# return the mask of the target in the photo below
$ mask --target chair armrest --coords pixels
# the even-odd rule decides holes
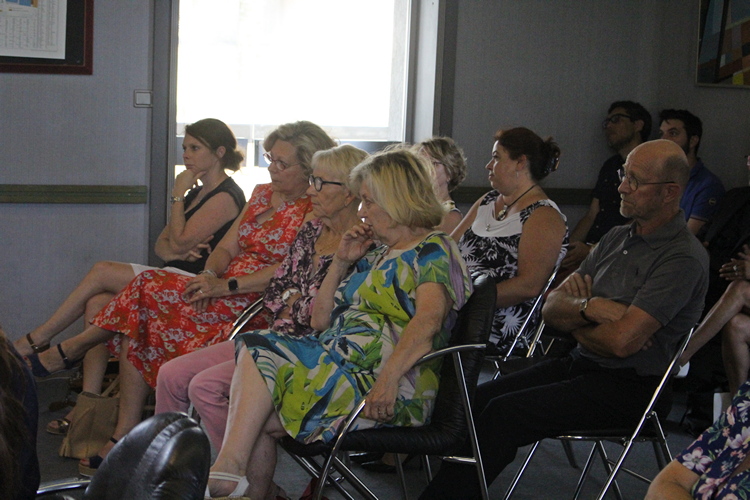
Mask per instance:
[[[486,349],[486,344],[463,344],[459,345],[446,347],[429,353],[424,356],[413,365],[416,366],[425,362],[441,357],[457,353],[482,350]],[[340,428],[334,442],[331,454],[333,457],[337,454],[345,437],[350,431],[352,426],[363,410],[367,399],[363,398],[351,412]]]
[[[233,340],[246,324],[248,322],[253,318],[262,310],[264,302],[264,293],[259,299],[247,306],[239,317],[233,322],[231,331],[228,340]]]
[[[440,349],[427,354],[413,365],[416,366],[425,362],[430,361],[436,358],[448,355],[449,354],[479,350],[484,350],[488,346],[485,344],[462,344],[460,345],[452,346]]]
[[[70,490],[83,489],[87,487],[91,481],[91,478],[81,478],[78,477],[74,478],[68,478],[45,482],[41,484],[37,490],[37,496],[50,494],[62,491]]]

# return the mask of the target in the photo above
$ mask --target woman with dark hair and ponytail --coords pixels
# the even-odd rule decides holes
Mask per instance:
[[[0,326],[0,497],[4,499],[17,500],[34,499],[40,482],[40,473],[36,450],[36,442],[38,407],[35,384],[28,369],[9,341]]]
[[[516,334],[555,267],[565,256],[568,238],[566,219],[554,202],[549,199],[538,183],[558,167],[560,149],[551,138],[544,140],[527,128],[520,127],[496,132],[491,158],[486,167],[492,190],[477,201],[451,235],[457,240],[471,273],[483,273],[493,277],[497,285],[496,311],[490,340],[502,353],[509,348]]]
[[[219,119],[207,118],[185,126],[183,145],[183,159],[186,169],[175,178],[171,196],[171,205],[169,221],[157,239],[154,251],[165,263],[167,271],[194,274],[202,270],[209,255],[229,229],[245,204],[245,194],[227,172],[238,171],[244,157],[230,128]],[[24,356],[38,354],[48,349],[53,338],[82,316],[86,325],[106,304],[136,276],[142,272],[156,268],[139,264],[109,261],[101,261],[94,264],[88,273],[52,315],[40,325],[14,343],[15,350]],[[103,344],[90,350],[84,360],[83,391],[100,394],[110,352]],[[71,422],[72,412],[47,424],[47,432],[54,434],[66,434]]]

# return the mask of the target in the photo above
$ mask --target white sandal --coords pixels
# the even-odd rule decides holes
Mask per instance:
[[[237,483],[236,488],[227,496],[213,497],[211,495],[207,484],[205,494],[205,500],[251,500],[250,498],[244,495],[249,486],[249,483],[246,477],[222,472],[211,472],[209,475],[209,480],[214,479],[216,480],[229,481]]]

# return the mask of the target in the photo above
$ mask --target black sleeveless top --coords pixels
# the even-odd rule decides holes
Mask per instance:
[[[229,177],[202,199],[196,206],[185,212],[185,218],[187,222],[209,199],[219,193],[226,192],[231,196],[239,210],[241,211],[245,203],[245,197],[243,191],[231,177]],[[202,257],[194,262],[190,262],[182,260],[175,260],[167,262],[164,266],[171,266],[192,273],[196,274],[201,271],[204,267],[209,254],[205,249],[200,256]],[[211,250],[213,250],[234,222],[234,218],[222,226],[219,230],[214,233],[213,237],[209,243]],[[185,198],[184,205],[188,206],[195,198],[204,187],[200,186],[189,191]]]

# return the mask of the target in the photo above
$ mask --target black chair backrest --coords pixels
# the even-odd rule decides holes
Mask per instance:
[[[181,413],[163,413],[141,422],[112,449],[94,476],[84,495],[84,499],[129,500],[164,499],[203,499],[207,482],[210,465],[210,444],[207,437],[196,421]]]
[[[436,398],[434,410],[429,424],[421,427],[392,427],[354,431],[348,434],[342,448],[349,450],[364,450],[427,454],[447,454],[454,453],[465,443],[468,433],[461,396],[461,389],[456,374],[453,361],[449,356],[443,360],[439,392]],[[485,344],[488,340],[494,313],[496,298],[496,284],[486,276],[478,276],[474,282],[474,292],[468,301],[460,311],[450,339],[450,345],[475,344]],[[482,366],[484,356],[483,351],[470,351],[461,354],[465,379],[472,399]]]

